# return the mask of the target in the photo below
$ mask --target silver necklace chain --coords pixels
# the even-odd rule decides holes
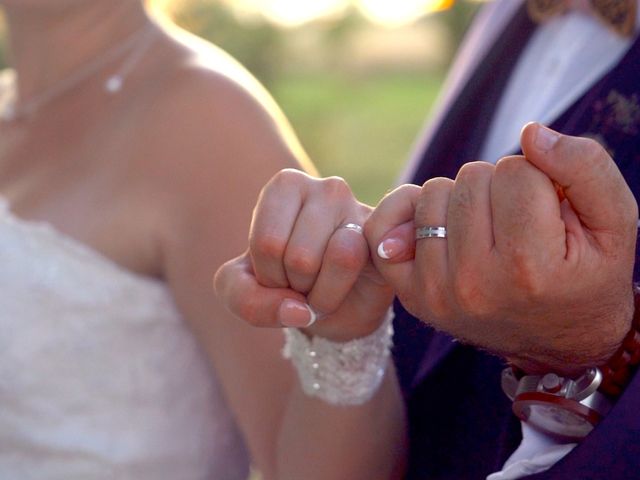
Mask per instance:
[[[5,123],[29,118],[35,115],[42,107],[70,91],[79,84],[88,79],[109,63],[128,53],[118,70],[107,77],[103,84],[104,91],[109,94],[116,94],[122,89],[125,80],[155,40],[157,30],[151,25],[135,33],[99,56],[84,64],[67,76],[31,98],[19,103],[17,96],[17,85],[14,72],[8,99],[0,113],[0,117]]]

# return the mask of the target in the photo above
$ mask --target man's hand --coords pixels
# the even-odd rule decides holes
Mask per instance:
[[[416,316],[462,340],[506,357],[522,368],[531,372],[554,370],[566,374],[579,373],[584,367],[602,364],[613,354],[630,326],[633,309],[632,277],[638,212],[635,200],[614,162],[603,148],[593,140],[563,136],[535,123],[524,127],[521,140],[524,156],[503,158],[495,165],[477,162],[464,165],[455,181],[442,178],[431,179],[422,187],[404,186],[386,196],[367,223],[365,231],[373,251],[378,251],[377,268],[394,288],[405,307]],[[448,237],[413,240],[414,226],[447,226]]]
[[[367,335],[378,327],[391,303],[393,295],[390,288],[372,265],[366,240],[357,226],[362,226],[371,213],[371,208],[356,201],[346,183],[341,179],[334,177],[323,179],[314,178],[296,170],[283,170],[274,176],[262,191],[255,210],[251,228],[249,251],[222,266],[216,274],[215,285],[217,291],[229,310],[252,325],[263,327],[307,327],[316,316],[318,320],[306,329],[308,333],[337,341],[345,341]]]

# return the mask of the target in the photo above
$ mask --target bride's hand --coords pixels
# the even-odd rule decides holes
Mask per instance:
[[[362,227],[373,210],[356,200],[345,181],[335,177],[321,179],[312,177],[296,170],[287,169],[277,173],[263,189],[254,212],[251,228],[249,250],[242,255],[228,262],[218,270],[215,280],[216,291],[231,312],[251,324],[260,327],[299,327],[311,334],[337,341],[346,341],[369,334],[378,327],[391,303],[394,294],[372,265],[367,242],[362,233]]]

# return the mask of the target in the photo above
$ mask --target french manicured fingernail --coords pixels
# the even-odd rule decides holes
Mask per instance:
[[[309,305],[292,299],[284,299],[279,308],[278,315],[280,323],[285,326],[295,328],[304,328],[309,327],[314,324],[317,319],[317,315]]]
[[[406,250],[407,246],[405,241],[399,238],[389,238],[384,240],[379,244],[377,249],[377,253],[380,258],[388,260],[394,258],[398,256]]]
[[[551,150],[560,138],[560,134],[542,125],[538,125],[535,139],[535,143],[536,147],[543,151],[547,151]]]

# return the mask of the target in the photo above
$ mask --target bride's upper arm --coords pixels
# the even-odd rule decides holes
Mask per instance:
[[[188,66],[173,78],[165,96],[151,108],[141,134],[148,138],[141,161],[149,172],[149,186],[163,219],[160,231],[164,275],[185,318],[211,359],[214,370],[247,441],[255,462],[268,479],[275,468],[276,437],[293,375],[290,365],[281,358],[282,334],[279,330],[255,329],[232,317],[217,299],[212,288],[212,277],[220,264],[245,251],[252,211],[261,188],[281,168],[301,168],[306,158],[278,111],[261,89],[227,74],[197,64]]]

